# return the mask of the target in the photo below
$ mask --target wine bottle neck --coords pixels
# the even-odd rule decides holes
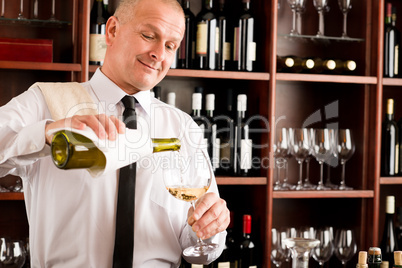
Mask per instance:
[[[213,8],[213,0],[205,0],[204,3],[204,8],[208,10],[212,10]]]
[[[190,0],[185,0],[184,3],[183,8],[186,9],[190,9]]]
[[[244,119],[245,117],[245,111],[238,111],[237,113],[237,117],[240,119]]]
[[[193,109],[192,111],[192,115],[196,117],[197,117],[201,116],[201,110],[197,109]]]
[[[157,152],[172,151],[176,151],[180,150],[181,146],[180,140],[176,138],[171,138],[167,139],[152,139],[153,148],[153,152],[155,153]]]
[[[207,117],[212,118],[213,116],[214,111],[212,110],[206,110],[206,113]]]

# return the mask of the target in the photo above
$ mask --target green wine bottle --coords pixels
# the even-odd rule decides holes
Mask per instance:
[[[91,168],[95,167],[101,169],[105,168],[106,164],[106,157],[98,147],[89,138],[77,133],[65,130],[62,130],[55,133],[52,139],[51,146],[51,154],[54,164],[61,169],[70,169]],[[165,139],[151,139],[153,149],[153,153],[167,151],[178,151],[181,146],[180,141],[176,138],[167,138]]]
[[[370,247],[368,253],[368,267],[371,268],[380,268],[381,266],[382,260],[381,249],[377,247]]]

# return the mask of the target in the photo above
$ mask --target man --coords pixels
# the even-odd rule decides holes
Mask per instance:
[[[23,178],[25,200],[30,228],[31,267],[112,267],[115,235],[115,221],[119,172],[109,172],[97,178],[92,178],[86,170],[59,170],[52,163],[49,153],[50,136],[47,131],[60,127],[70,127],[78,129],[91,128],[102,139],[115,140],[118,133],[124,133],[125,126],[120,119],[124,109],[121,99],[126,95],[133,95],[138,102],[135,109],[138,117],[147,123],[152,137],[178,137],[184,141],[184,147],[201,141],[196,134],[186,133],[185,126],[194,125],[189,116],[150,97],[149,90],[165,77],[185,31],[183,11],[176,0],[122,0],[114,15],[107,21],[106,32],[107,52],[102,68],[98,69],[90,81],[81,85],[99,107],[100,114],[74,116],[54,121],[46,99],[40,86],[33,85],[30,89],[0,108],[0,177],[10,173]],[[135,198],[134,267],[178,267],[182,250],[195,243],[197,236],[203,239],[211,239],[220,246],[215,254],[187,260],[194,262],[208,263],[217,258],[223,248],[229,216],[225,201],[218,197],[215,179],[209,191],[197,201],[195,212],[188,204],[170,196],[163,183],[160,169],[153,170],[137,165]]]

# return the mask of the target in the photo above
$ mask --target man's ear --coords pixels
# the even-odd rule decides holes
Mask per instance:
[[[108,20],[106,24],[106,43],[108,46],[112,45],[113,42],[119,30],[120,25],[118,20],[117,17],[113,16],[111,16]]]

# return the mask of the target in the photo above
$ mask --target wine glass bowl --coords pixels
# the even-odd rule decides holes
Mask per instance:
[[[281,232],[279,231],[275,228],[274,227],[271,231],[272,246],[271,255],[271,259],[274,264],[276,267],[280,267],[282,263],[286,258],[285,253],[283,250],[282,243],[282,239]]]
[[[274,186],[274,190],[290,190],[294,189],[295,186],[292,185],[288,183],[288,159],[291,155],[290,145],[291,133],[291,129],[282,128],[278,130],[277,135],[276,148],[276,152],[275,154],[277,159],[276,160],[278,167],[278,172],[280,168],[279,164],[280,165],[283,164],[285,169],[285,177],[282,184],[278,184]],[[279,171],[278,173],[278,182],[279,180]]]
[[[333,255],[334,249],[333,241],[331,231],[329,227],[324,227],[316,230],[315,234],[315,238],[320,241],[320,242],[319,246],[315,247],[312,252],[312,255],[314,259],[318,262],[321,267],[324,267],[324,263],[328,261],[331,257]]]
[[[342,176],[340,186],[337,188],[340,190],[350,190],[354,188],[348,187],[346,186],[345,181],[345,167],[346,161],[347,161],[351,158],[355,151],[355,145],[351,130],[349,129],[338,129],[340,130],[336,131],[335,138],[336,144],[335,148],[336,154],[342,166]]]
[[[355,255],[357,251],[357,247],[355,238],[354,231],[350,229],[341,229],[337,231],[335,238],[335,253],[336,257],[340,260],[343,266],[346,267],[347,262]]]
[[[340,9],[343,14],[343,27],[342,38],[348,38],[347,31],[347,14],[350,10],[352,8],[351,1],[352,0],[338,0],[338,4]]]
[[[302,34],[302,14],[305,10],[306,2],[308,1],[304,0],[297,0],[296,5],[296,24],[297,34]]]
[[[302,170],[303,163],[307,156],[309,155],[310,151],[310,137],[309,132],[307,128],[296,128],[292,130],[292,138],[290,139],[291,149],[291,153],[296,159],[299,164],[299,180],[296,187],[296,190],[302,190],[304,189],[303,185]]]
[[[22,268],[25,263],[26,257],[26,253],[25,248],[22,241],[15,240],[11,240],[7,238],[2,237],[1,239],[0,237],[0,267],[15,268]]]
[[[168,157],[162,173],[165,186],[169,193],[176,198],[183,201],[190,202],[195,211],[195,201],[205,194],[209,188],[212,180],[214,176],[212,167],[209,161],[208,153],[205,150],[199,149],[185,151],[187,153],[177,152],[167,152]],[[207,243],[198,238],[196,245],[184,249],[183,255],[191,257],[196,257],[209,254],[214,252],[219,245],[212,243]]]
[[[329,129],[314,129],[313,148],[313,155],[319,163],[320,165],[320,180],[316,189],[317,190],[328,190],[331,188],[326,187],[323,182],[323,163],[328,160],[331,156],[333,152],[333,145],[331,142],[331,130]]]

